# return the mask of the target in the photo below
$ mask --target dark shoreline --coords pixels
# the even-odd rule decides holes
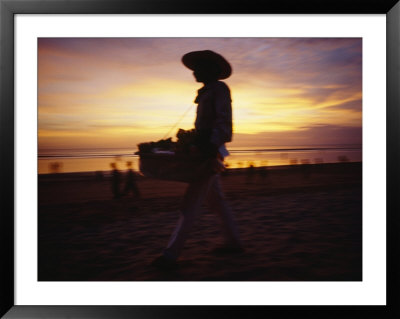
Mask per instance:
[[[255,166],[253,171],[259,171],[266,170],[270,171],[279,170],[289,170],[293,171],[300,170],[304,170],[304,168],[317,169],[335,169],[349,167],[355,167],[362,166],[362,162],[337,162],[333,163],[321,163],[315,164],[311,163],[307,164],[283,165],[269,166]],[[107,175],[111,174],[111,170],[106,171],[97,171],[75,172],[46,173],[42,174],[38,174],[39,181],[48,179],[59,178],[60,180],[69,179],[83,179],[87,178],[90,179],[96,177],[96,174],[101,173]],[[225,173],[229,174],[246,174],[249,170],[249,166],[244,168],[227,168]],[[144,177],[140,172],[136,172],[139,178]],[[121,170],[122,173],[126,170]]]

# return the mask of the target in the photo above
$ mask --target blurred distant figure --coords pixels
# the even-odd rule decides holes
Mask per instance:
[[[349,158],[348,160],[347,156],[341,155],[342,156],[338,156],[338,162],[344,163],[349,162]]]
[[[61,172],[62,167],[62,163],[60,162],[52,162],[50,163],[49,164],[49,170],[51,174],[56,174]]]
[[[258,173],[260,177],[263,182],[267,179],[268,175],[267,167],[268,163],[268,161],[263,161],[261,166],[258,169]]]
[[[303,175],[304,178],[307,179],[311,176],[311,167],[312,167],[310,163],[309,159],[302,159],[301,162],[301,168]]]
[[[139,198],[141,197],[140,192],[138,188],[136,183],[136,179],[135,174],[132,168],[132,161],[131,163],[130,161],[126,163],[128,168],[128,170],[126,176],[125,185],[123,193],[124,195],[128,195],[131,190],[132,193],[134,197],[135,195],[138,199]]]
[[[120,185],[121,178],[120,173],[117,168],[115,163],[111,163],[110,165],[112,169],[111,183],[112,191],[114,199],[121,198]]]
[[[253,162],[250,162],[248,167],[247,168],[247,183],[252,183],[254,179],[255,169]]]

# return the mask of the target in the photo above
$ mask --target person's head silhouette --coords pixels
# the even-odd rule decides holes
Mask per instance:
[[[194,71],[193,73],[195,78],[197,82],[201,82],[205,84],[214,81],[221,79],[225,79],[229,77],[232,73],[232,69],[228,61],[223,57],[217,53],[209,50],[205,50],[203,51],[196,51],[190,52],[186,54],[182,57],[182,62],[185,66]]]

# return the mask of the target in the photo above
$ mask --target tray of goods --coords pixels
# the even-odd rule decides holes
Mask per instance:
[[[179,129],[176,135],[178,141],[172,141],[172,138],[164,139],[154,142],[138,143],[138,152],[135,153],[139,156],[139,167],[140,171],[144,176],[164,180],[186,182],[190,182],[199,178],[210,170],[210,160],[201,156],[194,156],[190,154],[190,148],[194,143],[195,134],[194,129],[187,131]]]

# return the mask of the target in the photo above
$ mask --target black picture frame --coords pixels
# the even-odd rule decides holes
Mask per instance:
[[[0,179],[1,183],[0,202],[1,211],[0,215],[1,235],[0,315],[6,318],[201,318],[209,317],[228,318],[238,317],[265,318],[287,317],[306,318],[318,317],[329,318],[355,318],[366,314],[376,318],[391,318],[400,317],[399,304],[399,264],[398,260],[399,224],[397,215],[399,211],[398,193],[399,173],[399,151],[398,138],[400,134],[400,89],[399,73],[400,41],[400,3],[396,0],[294,0],[254,2],[250,0],[238,3],[230,1],[212,1],[138,0],[134,1],[112,0],[51,0],[45,1],[31,0],[0,0],[1,37],[0,146]],[[387,23],[387,102],[386,109],[387,137],[386,141],[387,209],[387,304],[383,306],[181,306],[25,306],[14,304],[14,188],[14,128],[14,14],[55,14],[57,13],[70,14],[116,14],[127,13],[144,14],[148,13],[157,14],[298,14],[385,14]]]

